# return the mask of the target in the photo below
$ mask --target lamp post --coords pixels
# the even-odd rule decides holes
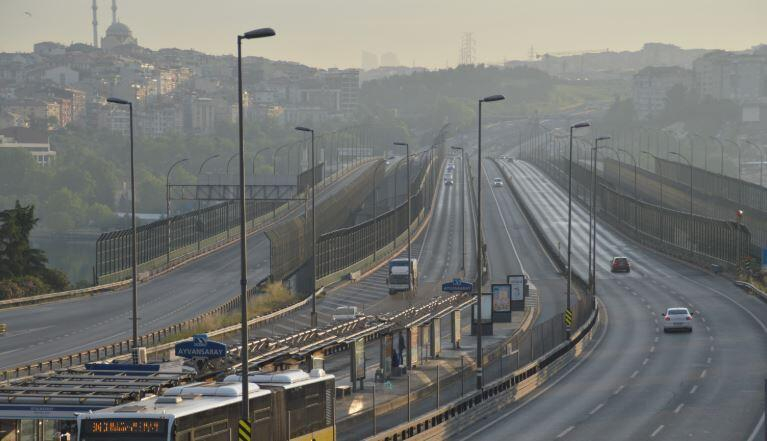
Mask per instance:
[[[571,248],[572,226],[572,173],[573,151],[573,132],[575,129],[589,127],[592,125],[588,122],[581,122],[570,126],[569,137],[569,149],[568,172],[568,233],[567,256],[567,297],[566,305],[568,312],[571,308],[571,279],[572,275],[571,262]],[[566,332],[569,338],[571,330],[570,325],[566,325]]]
[[[594,146],[592,149],[592,180],[591,203],[589,214],[589,278],[589,287],[593,296],[595,293],[596,270],[595,266],[596,238],[596,218],[597,214],[596,209],[597,177],[597,158],[600,141],[610,140],[610,136],[604,136],[600,137],[596,137],[594,141]]]
[[[765,158],[765,151],[758,146],[752,142],[748,140],[743,140],[743,142],[753,147],[757,150],[757,152],[760,157],[760,186],[763,186],[764,164],[764,163],[767,158]]]
[[[272,160],[273,160],[273,175],[276,175],[277,167],[277,163],[276,165],[278,155],[281,150],[291,147],[294,144],[286,144],[284,145],[279,147],[275,149]],[[289,162],[289,157],[288,160]]]
[[[451,146],[452,149],[460,151],[461,159],[461,224],[462,228],[461,231],[462,247],[461,245],[462,253],[462,264],[461,268],[464,274],[464,278],[466,276],[465,259],[466,261],[465,250],[465,204],[466,182],[465,170],[464,153],[464,147]]]
[[[234,154],[228,159],[226,167],[226,171],[227,177],[229,174],[229,167],[231,162],[234,158],[238,157],[239,153],[240,152],[237,152]]]
[[[669,155],[674,155],[682,159],[689,165],[690,169],[690,186],[689,184],[690,192],[690,223],[688,231],[692,231],[693,213],[693,167],[690,161],[684,156],[677,152],[670,152]],[[690,253],[692,253],[692,241],[690,238],[689,243],[690,249]]]
[[[137,305],[137,235],[135,205],[135,184],[134,161],[134,145],[133,122],[133,111],[132,102],[117,98],[108,98],[107,102],[120,105],[128,105],[129,111],[130,155],[130,171],[131,193],[131,243],[132,279],[132,338],[133,342],[132,347],[132,359],[134,364],[138,364],[138,337],[137,322],[138,318]]]
[[[171,234],[170,230],[171,226],[170,207],[170,197],[169,178],[172,171],[176,166],[184,162],[188,161],[188,158],[184,158],[179,160],[172,164],[168,171],[166,175],[166,237],[167,241],[166,246],[166,264],[169,264],[170,260],[171,246]]]
[[[199,231],[202,225],[200,221],[201,215],[201,201],[199,198],[199,194],[200,176],[204,167],[207,162],[221,156],[218,154],[214,154],[203,161],[200,166],[198,170],[197,179],[197,195],[198,204],[196,217],[198,218],[198,221],[196,230],[198,238],[197,242],[198,244],[197,248],[198,252],[201,250],[201,232]]]
[[[408,217],[407,224],[407,246],[408,266],[409,270],[408,275],[408,291],[412,291],[413,285],[413,270],[411,252],[411,207],[410,162],[410,158],[409,143],[395,142],[393,144],[397,146],[404,146],[406,149],[406,172],[407,206]]]
[[[629,152],[624,149],[618,149],[618,151],[623,153],[627,155],[632,159],[634,167],[634,211],[635,235],[638,231],[638,203],[637,180],[637,161],[633,154]]]
[[[252,161],[253,175],[255,178],[256,174],[256,160],[260,154],[268,150],[269,150],[273,149],[271,147],[267,147],[257,151],[254,155]]]
[[[502,94],[488,96],[482,99],[478,100],[478,156],[477,191],[477,276],[476,280],[477,316],[477,351],[476,363],[477,365],[476,374],[477,390],[483,389],[482,346],[482,307],[481,309],[483,264],[482,260],[483,252],[483,245],[481,225],[481,200],[482,164],[482,104],[492,102],[500,101],[506,99]]]
[[[742,191],[743,187],[742,174],[742,159],[741,161],[742,150],[740,145],[734,141],[727,139],[723,141],[726,141],[735,146],[738,152],[738,200],[739,206],[742,202]]]
[[[721,176],[724,176],[723,165],[724,167],[724,145],[721,140],[715,137],[711,136],[709,137],[714,140],[720,145],[721,151],[720,173]]]
[[[241,274],[240,287],[241,327],[241,381],[242,389],[241,420],[247,421],[250,426],[249,413],[248,345],[247,312],[247,261],[246,248],[247,244],[245,206],[245,164],[243,126],[243,102],[242,79],[242,40],[261,38],[274,36],[275,32],[270,28],[260,28],[237,36],[237,66],[238,88],[238,127],[239,149],[239,177],[240,189],[239,193],[240,219],[240,270]]]
[[[316,279],[316,222],[315,199],[316,174],[315,151],[315,132],[313,129],[299,126],[294,130],[311,133],[311,165],[312,169],[311,196],[311,209],[312,213],[311,220],[312,256],[312,269],[311,273],[312,277],[312,282],[311,286],[312,290],[311,294],[312,298],[311,327],[316,329],[317,325],[316,298],[316,291],[315,287]]]
[[[373,261],[375,262],[377,258],[377,253],[379,238],[378,232],[377,211],[377,173],[380,168],[385,165],[385,161],[379,161],[375,168],[373,172],[373,214],[374,236],[374,246]]]

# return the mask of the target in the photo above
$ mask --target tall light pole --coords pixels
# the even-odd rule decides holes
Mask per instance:
[[[464,147],[451,146],[452,149],[460,151],[461,159],[461,224],[462,262],[461,268],[464,274],[466,278],[466,273],[465,262],[466,258],[465,251],[465,204],[466,182],[465,170],[464,151]]]
[[[218,154],[214,154],[203,161],[200,166],[198,170],[197,179],[197,191],[199,194],[200,177],[203,169],[207,162],[221,156]],[[198,229],[202,227],[201,222],[198,222],[196,230],[198,237],[197,243],[198,245],[197,247],[198,253],[201,249],[201,233]],[[196,194],[198,202],[197,213],[196,215],[199,221],[201,217],[201,201],[198,194]]]
[[[659,179],[660,187],[659,206],[663,209],[663,184],[662,175],[660,181]],[[642,150],[639,155],[644,154],[648,155],[648,163],[651,157],[656,160],[660,163],[660,158],[646,150]],[[659,167],[655,172],[660,175],[659,170],[660,172],[660,168]]]
[[[172,171],[176,166],[184,162],[188,161],[188,158],[184,158],[179,160],[172,164],[168,171],[166,175],[166,240],[166,264],[169,264],[170,260],[171,246],[171,235],[170,198],[169,178]]]
[[[256,175],[256,160],[260,154],[268,150],[269,150],[273,149],[271,147],[267,147],[257,151],[254,155],[252,160],[253,174],[254,178]]]
[[[488,96],[482,99],[478,100],[478,162],[477,185],[477,273],[476,284],[477,324],[476,328],[477,332],[476,381],[478,390],[483,389],[482,330],[482,310],[481,306],[482,302],[482,287],[483,265],[482,259],[483,253],[483,245],[481,225],[481,193],[482,171],[482,104],[492,102],[500,101],[506,99],[502,94]]]
[[[740,145],[734,141],[727,139],[723,140],[731,143],[737,149],[738,153],[738,200],[739,206],[742,202],[742,190],[743,186],[742,177],[742,162],[741,157],[742,153],[742,149]]]
[[[132,102],[117,98],[107,98],[107,102],[120,105],[128,105],[129,111],[130,155],[130,171],[131,193],[131,240],[132,244],[131,249],[132,271],[132,338],[133,342],[132,347],[132,359],[134,364],[138,364],[138,335],[137,322],[138,318],[137,305],[137,237],[135,201],[134,146],[133,121],[133,111]]]
[[[710,138],[717,142],[720,145],[721,151],[720,174],[722,176],[724,176],[724,169],[723,171],[724,163],[724,145],[722,141],[716,137],[710,136]]]
[[[240,289],[241,321],[241,382],[242,388],[241,421],[247,421],[249,426],[253,423],[249,420],[249,404],[248,353],[247,304],[247,262],[246,247],[247,243],[246,230],[245,199],[245,163],[243,125],[243,101],[242,78],[242,40],[275,36],[275,32],[270,28],[260,28],[237,36],[237,65],[238,87],[238,127],[239,149],[239,178],[240,184],[239,197],[240,219],[240,268],[241,272]]]
[[[226,171],[227,177],[229,174],[229,168],[230,164],[233,159],[238,157],[239,153],[240,152],[238,152],[234,154],[228,159],[226,167]]]
[[[618,151],[623,153],[627,155],[632,159],[634,167],[634,212],[635,220],[634,218],[635,228],[635,235],[638,230],[638,202],[637,179],[637,161],[633,154],[628,151],[619,148]]]
[[[765,158],[765,151],[758,146],[752,142],[748,140],[743,140],[743,142],[753,147],[757,150],[757,152],[760,157],[760,186],[763,186],[764,164],[765,160],[767,160],[767,158]]]
[[[591,204],[589,213],[590,217],[589,222],[589,287],[593,296],[595,293],[596,270],[595,266],[596,238],[596,219],[597,215],[596,208],[597,178],[597,158],[600,141],[610,140],[610,136],[603,136],[601,137],[596,137],[594,141],[594,146],[592,149],[592,181]]]
[[[316,297],[316,291],[315,287],[316,277],[316,222],[315,199],[316,174],[315,151],[315,132],[313,129],[299,126],[294,130],[311,133],[311,162],[312,172],[311,195],[311,212],[312,210],[311,223],[312,253],[312,269],[311,273],[312,281],[312,294],[311,328],[317,328]]]
[[[677,152],[671,152],[668,154],[677,156],[683,160],[689,165],[690,169],[690,181],[689,185],[690,191],[690,223],[688,231],[692,231],[693,215],[693,166],[691,162],[684,156]],[[690,238],[689,243],[690,249],[690,253],[692,253],[692,241]]]
[[[568,172],[568,233],[567,256],[567,292],[566,307],[569,312],[571,309],[571,280],[572,276],[571,259],[571,247],[572,225],[572,177],[573,143],[573,132],[575,129],[589,127],[592,125],[588,122],[581,122],[570,126],[569,137],[569,149]],[[571,330],[570,325],[566,325],[566,332],[569,338]]]
[[[408,274],[408,291],[412,291],[413,287],[413,270],[411,252],[411,215],[412,217],[411,208],[410,161],[409,143],[395,142],[392,144],[399,146],[404,146],[406,149],[406,172],[407,206],[408,217],[407,224],[407,249],[409,273]]]
[[[374,246],[373,260],[375,263],[377,256],[377,251],[379,239],[378,231],[377,214],[377,173],[381,166],[385,166],[385,161],[379,161],[375,168],[373,172],[373,212]]]

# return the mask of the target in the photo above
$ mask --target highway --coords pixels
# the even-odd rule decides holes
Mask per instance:
[[[0,338],[0,370],[68,354],[131,337],[131,287],[116,291],[39,305],[0,310],[0,323],[6,323],[9,331]],[[235,243],[138,286],[139,314],[139,334],[164,327],[196,316],[227,301],[239,293],[239,245]],[[262,232],[248,238],[248,252],[249,282],[254,283],[269,275],[269,241]],[[319,202],[369,167],[365,165],[344,179],[332,183],[317,195]],[[303,214],[303,206],[289,215],[296,216]]]
[[[485,440],[507,439],[512,436],[516,440],[613,440],[646,439],[745,440],[762,439],[764,399],[764,374],[767,370],[767,346],[763,343],[767,332],[767,305],[735,287],[730,281],[654,252],[628,241],[600,224],[598,234],[597,266],[598,294],[607,311],[607,324],[597,337],[593,351],[581,361],[566,369],[537,392],[489,420],[481,421],[467,428],[458,439]],[[567,196],[561,189],[528,164],[517,162],[506,166],[515,182],[530,201],[535,216],[549,234],[566,244]],[[586,274],[588,213],[576,205],[573,211],[573,243],[574,271]],[[672,306],[686,306],[695,311],[693,333],[663,334],[661,313]],[[607,265],[613,255],[627,255],[633,265],[630,274],[611,274]]]

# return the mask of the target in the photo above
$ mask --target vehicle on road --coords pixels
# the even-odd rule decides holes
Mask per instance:
[[[664,332],[685,331],[692,332],[692,314],[686,307],[675,307],[673,308],[668,308],[665,314],[660,314],[664,319],[663,326]]]
[[[496,187],[503,187],[504,184],[502,178],[498,177],[495,177],[493,181],[493,186]]]
[[[629,261],[627,257],[614,257],[611,262],[611,272],[626,272],[626,273],[630,272],[630,266]]]
[[[418,262],[416,258],[411,259],[412,275],[412,279],[411,276],[407,258],[397,258],[391,260],[389,263],[387,281],[389,288],[389,294],[393,294],[397,292],[408,291],[412,283],[412,289],[415,289],[417,285],[418,275]],[[409,281],[413,282],[409,284]]]
[[[356,306],[343,306],[337,307],[332,316],[332,321],[343,321],[352,320],[356,318],[360,315]]]
[[[444,180],[444,184],[447,185],[454,185],[454,180],[452,176],[445,176]]]
[[[209,383],[195,383],[170,388],[162,395],[77,415],[78,441],[147,440],[155,441],[200,440],[228,440],[237,439],[242,391],[239,375],[229,375],[223,382]],[[303,440],[308,439],[327,440],[336,439],[333,396],[335,385],[335,377],[318,368],[309,373],[297,370],[264,373],[256,372],[249,375],[249,407],[253,417],[252,432],[259,435],[252,439],[289,440]]]

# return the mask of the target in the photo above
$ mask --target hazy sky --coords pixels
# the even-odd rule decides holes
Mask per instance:
[[[118,19],[131,28],[140,45],[154,49],[166,47],[191,48],[213,54],[234,53],[236,33],[259,27],[272,26],[279,36],[268,40],[246,42],[245,54],[300,62],[319,67],[359,67],[361,50],[374,53],[395,52],[402,64],[435,67],[457,64],[462,32],[473,32],[476,43],[478,61],[489,62],[526,58],[531,45],[538,53],[604,49],[635,50],[648,41],[673,43],[686,48],[744,49],[759,43],[767,43],[767,0],[329,0],[118,0]],[[31,51],[34,42],[49,40],[61,42],[91,42],[91,0],[0,0],[0,51]],[[100,37],[111,22],[111,0],[98,0]]]

